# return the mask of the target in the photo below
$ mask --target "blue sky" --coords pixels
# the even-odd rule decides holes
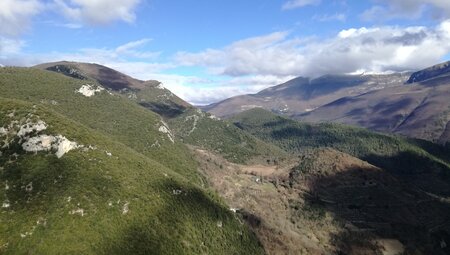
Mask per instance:
[[[101,63],[140,79],[158,79],[176,94],[195,104],[206,104],[239,94],[250,93],[281,83],[297,76],[315,77],[332,73],[378,73],[419,69],[449,59],[450,47],[450,7],[447,0],[369,0],[365,1],[343,0],[146,0],[0,0],[0,64],[5,65],[31,66],[43,62],[66,60]]]

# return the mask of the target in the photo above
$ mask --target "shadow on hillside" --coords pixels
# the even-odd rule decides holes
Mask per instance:
[[[66,76],[77,79],[82,80],[87,80],[86,76],[85,78],[81,73],[75,71],[71,68],[65,65],[58,65],[54,66],[46,68],[46,70],[55,72],[60,73]]]
[[[310,196],[305,196],[306,206],[320,208],[331,213],[343,221],[346,231],[332,237],[342,254],[380,254],[381,249],[375,240],[390,239],[395,239],[401,242],[406,248],[406,254],[450,254],[450,201],[445,201],[431,192],[426,192],[414,184],[414,179],[422,179],[422,174],[412,175],[404,180],[401,175],[394,176],[383,170],[352,168],[330,174],[323,174],[323,170],[315,173],[306,173],[292,172],[290,181],[294,186],[303,183],[307,183]],[[436,183],[442,184],[439,175],[430,174],[427,185],[432,186]],[[367,253],[360,252],[367,249]]]
[[[406,181],[410,185],[414,185],[414,187],[423,191],[433,193],[441,196],[450,197],[450,168],[441,162],[428,157],[423,156],[412,152],[406,151],[390,157],[375,155],[370,155],[366,157],[362,157],[362,159],[376,166],[386,170],[399,179]]]
[[[305,95],[308,95],[304,98],[315,98],[324,95],[332,93],[345,88],[349,88],[358,86],[369,80],[365,77],[360,77],[358,80],[353,77],[337,76],[330,75],[332,76],[323,76],[318,78],[311,81],[310,85],[306,87]]]
[[[98,65],[98,76],[97,81],[102,85],[108,88],[115,90],[120,90],[125,88],[129,88],[129,84],[126,76],[112,69]]]
[[[289,151],[301,152],[309,148],[328,147],[341,151],[366,161],[376,166],[384,169],[393,174],[400,174],[404,175],[417,174],[437,174],[445,181],[450,182],[450,169],[444,162],[450,162],[450,146],[444,147],[426,141],[411,139],[406,139],[405,142],[397,138],[367,131],[363,129],[351,129],[343,131],[341,126],[332,124],[328,124],[291,126],[283,126],[290,123],[286,120],[282,120],[265,123],[264,127],[282,127],[282,128],[271,131],[269,139],[281,147]],[[418,150],[420,148],[431,155],[429,155]]]
[[[263,251],[254,234],[244,225],[240,224],[229,210],[198,189],[181,187],[175,181],[167,180],[158,187],[165,202],[161,209],[156,212],[134,217],[133,222],[124,229],[119,240],[114,240],[113,246],[109,241],[105,245],[106,249],[105,254],[254,254],[258,251]]]
[[[174,103],[166,104],[168,103],[147,102],[140,102],[139,104],[144,107],[164,117],[169,118],[174,118],[184,113],[186,109],[186,107]]]
[[[366,155],[360,158],[374,165],[387,170],[391,173],[396,174],[404,175],[419,174],[440,174],[442,178],[449,177],[450,169],[444,163],[424,155],[422,155],[414,151],[403,150],[399,152],[393,156],[385,156],[373,154]]]

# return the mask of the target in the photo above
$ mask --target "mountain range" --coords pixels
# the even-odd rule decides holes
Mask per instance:
[[[446,141],[445,130],[419,126],[420,121],[438,127],[432,120],[443,115],[441,106],[445,105],[448,63],[418,72],[383,75],[328,75],[316,79],[298,78],[254,95],[233,98],[207,107],[215,115],[203,111],[179,98],[157,81],[141,81],[101,65],[71,62],[54,62],[28,68],[0,67],[0,183],[4,188],[0,189],[0,254],[354,254],[450,254],[450,148],[431,141]],[[327,109],[344,112],[344,106],[329,106],[343,100],[349,112],[363,106],[365,96],[382,105],[377,116],[375,107],[366,107],[369,115],[355,110],[353,119],[366,117],[369,124],[383,117],[389,125],[391,108],[413,109],[413,103],[394,105],[397,101],[422,100],[403,121],[397,130],[386,130],[358,121],[347,123],[395,134],[388,134],[336,123],[323,117]],[[406,138],[395,133],[422,139]],[[316,123],[304,123],[305,118]]]
[[[308,122],[336,122],[368,128],[372,130],[398,134],[443,143],[450,141],[450,104],[448,100],[450,88],[450,74],[449,61],[414,73],[397,73],[381,75],[327,75],[315,79],[297,78],[280,85],[266,89],[256,94],[239,96],[203,107],[204,110],[225,118],[249,109],[258,107],[296,119]]]

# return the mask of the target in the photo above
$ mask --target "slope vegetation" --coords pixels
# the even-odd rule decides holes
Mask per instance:
[[[5,254],[74,254],[231,254],[259,254],[263,252],[256,238],[213,193],[196,185],[203,183],[189,149],[174,136],[170,128],[160,116],[109,90],[94,81],[63,76],[59,74],[30,68],[0,68],[0,87],[2,94],[0,100],[0,184],[1,207],[0,222],[0,253]]]
[[[336,124],[327,123],[323,124],[312,124],[304,123],[273,114],[269,112],[259,109],[254,109],[235,116],[232,120],[237,126],[251,133],[265,141],[273,143],[286,150],[292,152],[300,152],[309,148],[326,147],[331,147],[367,161],[372,164],[385,169],[398,173],[412,173],[431,172],[437,169],[442,170],[445,174],[449,166],[449,158],[448,150],[444,147],[428,142],[421,140],[407,139],[396,136],[372,132],[365,129]]]

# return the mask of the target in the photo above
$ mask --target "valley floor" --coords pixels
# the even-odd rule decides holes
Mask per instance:
[[[426,254],[418,246],[429,244],[415,244],[411,239],[415,235],[406,233],[400,237],[391,229],[397,227],[403,231],[411,226],[399,226],[400,222],[396,217],[411,217],[406,212],[397,207],[382,209],[380,204],[405,203],[413,202],[420,211],[420,203],[437,205],[436,198],[420,201],[413,199],[408,200],[401,191],[384,187],[384,183],[400,185],[395,178],[380,169],[349,155],[330,149],[320,149],[310,152],[316,156],[307,153],[301,157],[292,159],[279,165],[267,164],[242,165],[231,163],[219,156],[198,148],[192,148],[200,164],[200,168],[212,187],[220,194],[238,218],[247,223],[257,235],[268,254],[381,254],[386,255],[405,254]],[[305,173],[301,176],[293,177],[295,166],[309,161],[314,160],[312,170],[318,165],[324,172]],[[369,201],[363,204],[359,198],[367,196]],[[361,208],[352,207],[369,207],[372,212],[368,212]],[[393,198],[388,196],[395,196],[390,192],[399,192],[398,197]],[[385,218],[391,212],[392,218]],[[447,245],[443,239],[441,245]]]

